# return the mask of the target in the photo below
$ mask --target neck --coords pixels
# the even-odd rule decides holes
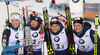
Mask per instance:
[[[17,28],[14,28],[11,24],[10,26],[14,31],[18,31],[18,29],[19,25]]]

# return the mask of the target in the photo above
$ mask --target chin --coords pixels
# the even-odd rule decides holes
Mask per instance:
[[[55,32],[53,33],[58,33],[56,32]]]
[[[15,27],[13,28],[15,28],[19,27],[17,26]]]
[[[75,32],[79,32],[81,31],[77,31]]]

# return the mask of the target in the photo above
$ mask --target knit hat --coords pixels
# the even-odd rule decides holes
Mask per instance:
[[[21,18],[19,13],[18,12],[15,12],[11,13],[10,18],[10,20],[9,20],[11,24],[11,20],[14,18],[18,19],[20,21]]]
[[[30,22],[33,20],[37,21],[40,25],[41,24],[43,20],[39,17],[37,16],[30,16],[29,20],[30,18]]]
[[[50,25],[50,26],[54,24],[56,24],[60,25],[60,23],[58,19],[59,18],[51,18]]]
[[[81,23],[79,24],[83,25],[83,19],[81,18],[75,18],[73,24],[77,23]]]

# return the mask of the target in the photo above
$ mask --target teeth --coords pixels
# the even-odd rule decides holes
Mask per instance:
[[[17,24],[14,24],[12,25],[17,26]]]
[[[56,31],[56,29],[53,30]]]
[[[14,24],[15,27],[17,24]]]

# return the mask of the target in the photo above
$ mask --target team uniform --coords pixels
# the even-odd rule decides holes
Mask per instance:
[[[94,55],[94,37],[95,31],[91,29],[89,28],[91,28],[91,24],[87,22],[84,22],[84,26],[83,26],[80,36],[75,30],[73,31],[74,35],[74,41],[77,46],[78,46],[77,51],[77,55]],[[99,53],[100,49],[100,40],[98,35],[98,48],[97,46],[98,51],[98,55],[100,55],[100,51]],[[75,22],[79,22],[80,23],[79,21],[75,21]],[[82,23],[81,22],[81,24],[82,24]],[[85,26],[85,24],[86,24],[86,25]]]
[[[63,28],[63,26],[60,22],[60,28],[58,32],[56,33],[54,33],[51,29],[51,36],[53,47],[55,51],[56,55],[68,55],[68,37],[67,36],[68,32],[67,34],[67,29]]]
[[[19,38],[18,30],[7,27],[3,32],[2,42],[6,44],[3,45],[3,48],[2,55],[18,55],[18,48],[20,48],[21,47],[19,43],[18,42],[18,36]]]
[[[42,23],[42,19],[39,17],[35,16],[31,16],[30,19],[30,23],[33,19],[34,20],[38,21],[39,24],[34,28],[30,25],[31,34],[32,44],[33,51],[33,55],[41,55],[41,47],[40,34],[40,24]],[[24,50],[27,51],[27,50],[28,49]]]
[[[11,23],[10,25],[10,26],[5,28],[3,32],[2,41],[3,50],[2,51],[2,55],[18,55],[18,48],[20,48],[23,44],[24,43],[20,43],[19,39],[18,41],[19,35],[19,30],[18,29],[19,27],[14,28],[12,25]],[[10,24],[11,22],[11,21],[14,17],[16,20],[18,19],[20,23],[20,17],[18,13],[12,13],[10,17]],[[13,21],[14,21],[14,20],[13,19]]]

